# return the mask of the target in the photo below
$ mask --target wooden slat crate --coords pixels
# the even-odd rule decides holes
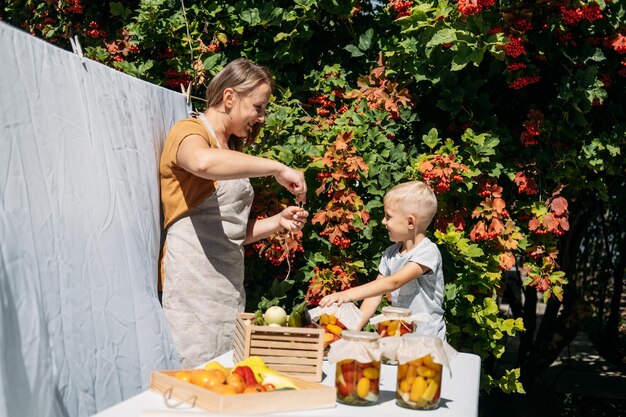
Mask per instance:
[[[181,370],[152,371],[150,382],[150,389],[163,394],[164,400],[169,407],[176,408],[181,406],[181,402],[187,403],[182,407],[187,408],[191,405],[210,412],[223,413],[250,414],[258,414],[293,411],[333,407],[336,405],[336,391],[334,387],[327,386],[290,377],[299,390],[279,390],[266,392],[246,394],[224,395],[216,393],[207,389],[175,378],[175,374]]]
[[[250,324],[249,320],[254,320],[254,315],[250,313],[239,313],[237,317],[233,348],[233,359],[235,363],[251,356],[260,356],[269,367],[281,373],[308,381],[318,382],[322,380],[322,367],[324,350],[323,339],[324,329],[318,328],[302,328],[261,326]]]

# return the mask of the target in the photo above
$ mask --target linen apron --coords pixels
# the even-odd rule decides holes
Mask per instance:
[[[204,202],[171,225],[168,230],[163,261],[165,279],[163,285],[163,303],[164,313],[183,368],[193,368],[231,349],[235,326],[236,314],[245,309],[244,270],[244,256],[243,245],[254,192],[249,180],[243,179],[218,181],[216,189]],[[200,119],[211,134],[216,135],[203,114]]]

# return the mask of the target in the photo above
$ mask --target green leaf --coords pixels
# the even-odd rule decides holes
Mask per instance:
[[[221,55],[219,54],[215,54],[210,56],[204,61],[203,66],[205,70],[210,70],[214,68],[218,63],[220,61]]]
[[[110,11],[113,16],[123,16],[124,14],[124,5],[120,2],[112,2],[108,5],[110,6]]]
[[[457,40],[456,33],[456,29],[442,29],[436,33],[426,45],[428,47],[444,44],[442,43],[452,43]]]
[[[278,42],[282,40],[291,36],[295,31],[294,30],[291,34],[283,32],[279,32],[274,38],[274,42]]]
[[[430,129],[427,135],[423,135],[422,138],[423,143],[427,145],[430,149],[434,149],[441,141],[439,137],[438,136],[438,132],[436,128],[431,128],[433,129]]]
[[[364,55],[362,51],[355,46],[353,45],[348,45],[344,47],[344,49],[351,53],[352,58],[353,57],[357,57],[362,56]]]
[[[362,51],[364,51],[368,50],[371,46],[373,34],[373,30],[372,29],[368,29],[364,34],[360,36],[358,48]]]
[[[259,10],[255,8],[251,9],[250,9],[242,11],[240,16],[242,20],[252,26],[256,26],[260,24],[261,20],[259,14]]]

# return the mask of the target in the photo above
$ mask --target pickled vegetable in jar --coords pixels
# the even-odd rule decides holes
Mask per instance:
[[[405,408],[420,409],[424,410],[438,408],[440,399],[442,376],[442,370],[443,366],[433,361],[431,354],[415,359],[404,364],[398,364],[396,396],[397,404]]]
[[[456,351],[444,341],[436,337],[412,334],[403,337],[397,351],[398,366],[397,371],[396,402],[401,407],[426,410],[438,408],[440,400],[442,383],[442,372],[444,366],[449,368],[449,362],[456,355]]]
[[[373,405],[378,402],[381,365],[380,360],[380,353],[378,345],[378,335],[372,332],[344,331],[341,339],[332,345],[328,356],[329,362],[336,362],[335,383],[337,391],[337,401],[344,404],[362,406]]]
[[[379,395],[380,367],[380,361],[374,361],[366,363],[359,362],[355,360],[347,359],[337,363],[336,372],[337,401],[350,405],[373,405],[378,401]]]
[[[385,317],[387,319],[377,324],[377,331],[380,337],[392,337],[401,336],[407,333],[412,333],[414,330],[414,323],[407,320],[412,314],[411,310],[403,308],[387,306],[382,309],[382,313]]]

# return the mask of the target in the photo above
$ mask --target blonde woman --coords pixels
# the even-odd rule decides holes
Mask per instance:
[[[298,206],[290,206],[272,217],[260,220],[249,219],[253,190],[248,178],[272,176],[295,196],[296,203],[303,202],[307,191],[303,173],[279,162],[242,153],[243,144],[255,139],[264,121],[266,108],[274,85],[272,77],[266,69],[240,57],[231,62],[212,79],[207,89],[207,110],[198,117],[177,121],[167,136],[160,162],[161,195],[166,233],[161,265],[162,291],[164,313],[183,367],[195,367],[231,349],[236,314],[245,307],[243,245],[262,239],[279,230],[301,230],[309,213]]]

